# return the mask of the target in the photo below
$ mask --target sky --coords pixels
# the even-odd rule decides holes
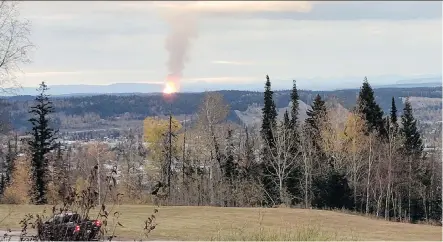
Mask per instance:
[[[20,3],[20,17],[30,20],[32,24],[31,40],[37,46],[31,57],[32,63],[22,66],[18,79],[23,86],[36,86],[42,81],[46,81],[49,85],[88,84],[102,85],[116,83],[162,83],[170,72],[180,68],[182,86],[200,81],[221,84],[234,88],[238,84],[264,82],[266,74],[275,82],[287,83],[290,88],[292,78],[300,81],[302,87],[310,88],[309,80],[337,80],[328,85],[340,85],[340,78],[353,78],[360,84],[363,77],[396,76],[442,75],[442,3],[438,1],[428,2],[419,1],[397,2],[392,1],[362,2],[300,2],[211,2],[152,2],[148,1],[128,2],[119,1],[103,2],[68,2],[64,1],[44,2],[25,1]],[[185,38],[184,42],[168,44],[168,40],[178,42]]]

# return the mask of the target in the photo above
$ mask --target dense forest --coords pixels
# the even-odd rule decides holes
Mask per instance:
[[[204,96],[204,93],[179,93],[175,94],[174,101],[170,103],[160,95],[145,94],[105,95],[100,95],[65,97],[53,97],[54,105],[57,112],[54,119],[56,126],[60,126],[63,121],[58,115],[62,115],[65,117],[95,115],[97,120],[103,119],[108,120],[124,117],[127,119],[142,120],[148,116],[159,116],[168,114],[171,108],[172,113],[176,115],[185,114],[194,114],[198,111],[198,106]],[[404,108],[401,98],[409,96],[419,97],[438,98],[442,98],[441,87],[416,87],[412,88],[384,88],[374,89],[375,94],[375,98],[384,112],[388,112],[391,104],[391,98],[393,95],[400,111]],[[232,121],[238,121],[237,117],[233,110],[245,111],[250,105],[254,104],[263,105],[262,94],[258,92],[227,90],[218,91],[224,98],[230,107],[230,111],[227,118]],[[34,97],[30,96],[5,97],[1,104],[7,106],[11,114],[10,120],[15,129],[25,129],[29,127],[27,110],[31,104]],[[338,99],[345,108],[350,109],[355,105],[359,90],[355,89],[348,90],[322,91],[299,90],[300,100],[308,104],[312,103],[313,100],[318,93],[326,101],[332,98]],[[277,108],[287,107],[290,100],[290,90],[282,90],[280,91],[275,91],[275,103]],[[435,110],[441,110],[441,104],[435,106]],[[60,128],[67,128],[66,125]]]

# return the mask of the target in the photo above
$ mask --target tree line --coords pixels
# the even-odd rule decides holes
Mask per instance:
[[[402,115],[398,117],[396,98],[392,97],[390,113],[386,116],[375,99],[373,90],[365,77],[355,105],[345,120],[317,94],[304,121],[299,120],[299,96],[295,80],[290,95],[291,109],[285,113],[283,120],[278,120],[270,79],[267,75],[263,96],[262,121],[259,128],[242,126],[226,119],[231,109],[220,92],[206,92],[199,106],[197,119],[180,122],[172,117],[170,126],[168,120],[148,118],[144,121],[143,134],[131,131],[126,134],[126,138],[113,147],[101,142],[92,142],[86,145],[77,144],[65,149],[54,140],[58,133],[50,127],[49,116],[53,109],[44,84],[30,111],[33,115],[31,137],[23,148],[25,155],[18,158],[17,139],[10,139],[4,162],[7,172],[1,178],[1,201],[8,203],[24,203],[29,202],[39,204],[62,202],[68,190],[87,186],[88,169],[96,165],[103,171],[109,166],[117,166],[120,172],[118,190],[127,196],[126,203],[149,203],[171,205],[251,206],[284,206],[325,209],[344,209],[397,221],[441,221],[441,156],[437,148],[424,152],[422,139],[409,100],[405,101]],[[99,172],[100,179],[94,181],[99,191],[106,189],[104,174]],[[32,195],[30,202],[10,191],[19,191]],[[441,147],[441,135],[435,134],[434,147]],[[31,179],[24,179],[27,173]]]
[[[282,121],[277,120],[276,106],[269,76],[267,79],[263,98],[262,123],[259,130],[225,121],[229,108],[220,93],[212,92],[205,95],[199,109],[197,123],[184,132],[174,135],[174,147],[168,149],[167,121],[162,120],[164,126],[155,139],[149,139],[151,151],[156,150],[156,158],[152,161],[157,163],[159,182],[154,194],[162,193],[164,203],[173,204],[228,206],[294,206],[325,209],[344,209],[397,221],[441,221],[441,169],[440,154],[441,138],[438,133],[431,142],[435,149],[425,152],[423,143],[409,100],[405,100],[402,116],[398,116],[396,97],[392,97],[390,112],[386,115],[375,100],[374,91],[365,77],[355,105],[343,123],[338,118],[335,110],[328,107],[320,95],[315,96],[311,109],[307,111],[308,118],[303,122],[299,120],[299,96],[295,81],[290,95],[292,103],[290,111],[286,112]],[[152,137],[152,129],[145,127],[145,137]],[[175,165],[167,161],[171,152],[174,157]]]
[[[105,126],[102,119],[114,122],[117,118],[121,119],[141,120],[148,116],[158,116],[169,112],[170,105],[166,103],[161,95],[153,95],[139,94],[125,95],[111,94],[107,95],[65,97],[53,97],[52,99],[56,112],[53,116],[54,127],[59,129],[86,128]],[[395,96],[400,113],[404,109],[400,98],[407,96],[437,98],[441,98],[441,87],[416,87],[414,88],[375,88],[377,102],[384,111],[388,111],[391,104],[391,96]],[[237,116],[233,110],[245,111],[253,103],[264,105],[261,92],[224,90],[218,92],[222,94],[225,101],[231,106],[228,116],[228,120],[237,121]],[[31,96],[17,96],[6,98],[3,103],[9,105],[5,109],[10,110],[10,121],[15,129],[30,129],[31,125],[28,121],[30,115],[26,112],[32,104],[35,97]],[[350,110],[356,102],[357,89],[346,89],[348,90],[322,91],[299,90],[299,100],[309,104],[313,102],[317,93],[326,101],[334,97],[340,99],[343,106]],[[172,112],[177,115],[182,114],[194,114],[198,109],[199,105],[205,93],[177,93],[175,102],[171,104]],[[277,90],[274,97],[277,108],[283,108],[287,106],[290,100],[290,90]],[[433,109],[438,110],[442,109],[437,105]],[[424,111],[427,112],[430,106]]]

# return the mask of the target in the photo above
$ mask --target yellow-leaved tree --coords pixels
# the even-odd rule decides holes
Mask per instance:
[[[147,117],[144,121],[143,139],[147,144],[148,152],[149,150],[148,157],[149,161],[146,168],[149,175],[154,178],[158,179],[160,178],[161,170],[164,166],[167,159],[166,157],[166,153],[168,150],[168,141],[169,123],[169,119],[163,119],[152,117]],[[178,139],[173,138],[172,143],[172,157],[179,157],[181,147],[177,141]],[[178,131],[180,131],[182,127],[179,121],[173,117],[171,120],[171,128],[172,134],[176,135]]]
[[[363,117],[358,112],[354,112],[349,114],[346,122],[343,137],[346,145],[344,146],[345,150],[344,150],[347,155],[349,163],[349,170],[351,178],[351,185],[353,190],[353,194],[354,204],[357,204],[358,188],[358,183],[359,185],[363,174],[362,170],[365,164],[364,159],[365,151],[367,147],[367,136],[365,135],[366,127],[366,123]]]
[[[6,188],[3,195],[2,203],[11,204],[26,204],[30,203],[29,194],[32,184],[30,179],[31,175],[30,162],[29,157],[25,156],[16,158],[18,159],[15,162],[15,168],[12,175],[12,180],[10,184]]]

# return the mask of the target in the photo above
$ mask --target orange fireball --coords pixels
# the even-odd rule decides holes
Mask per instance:
[[[167,79],[166,77],[165,85],[163,91],[164,94],[173,94],[178,92],[179,90],[179,77],[174,75],[168,75]]]
[[[171,81],[167,81],[163,90],[163,93],[166,94],[172,94],[178,91],[177,90],[175,83]]]

